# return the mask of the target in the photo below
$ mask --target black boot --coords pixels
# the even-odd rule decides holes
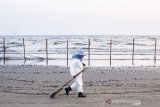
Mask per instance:
[[[70,86],[66,88],[65,87],[66,95],[68,95],[70,93],[68,92],[72,90]]]
[[[86,95],[85,95],[81,92],[79,92],[78,95],[78,97],[86,97]]]

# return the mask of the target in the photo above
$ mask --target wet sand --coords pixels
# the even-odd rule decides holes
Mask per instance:
[[[76,90],[71,92],[69,96],[65,95],[64,90],[57,94],[54,99],[50,99],[49,96],[52,93],[66,81],[70,79],[69,69],[68,67],[52,66],[36,66],[24,65],[22,66],[19,65],[15,66],[0,66],[0,107],[60,107],[101,107],[105,107],[109,106],[114,107],[114,106],[119,107],[137,106],[150,107],[159,107],[160,103],[160,66],[142,66],[136,67],[138,66],[128,67],[89,67],[83,74],[84,87],[84,91],[87,96],[86,98],[78,98]]]

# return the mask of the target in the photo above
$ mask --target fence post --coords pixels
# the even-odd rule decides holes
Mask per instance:
[[[133,39],[133,44],[132,57],[132,65],[134,65],[134,37]]]
[[[155,47],[154,60],[154,65],[156,65],[156,58],[157,46],[157,39],[155,37]]]
[[[90,66],[90,39],[88,39],[88,66]]]
[[[67,67],[68,65],[68,39],[67,41]]]
[[[112,40],[110,40],[110,66],[111,66],[112,54]]]
[[[23,44],[24,56],[24,65],[26,61],[25,52],[25,41],[23,37]]]
[[[46,37],[46,65],[48,65],[48,41]]]
[[[3,38],[3,62],[5,66],[5,60],[6,60],[5,56],[6,52],[5,42],[5,38]]]

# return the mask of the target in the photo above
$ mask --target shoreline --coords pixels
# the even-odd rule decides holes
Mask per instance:
[[[75,90],[71,92],[69,96],[65,95],[65,91],[63,90],[59,93],[58,93],[54,99],[50,99],[49,96],[52,93],[66,81],[70,79],[71,77],[69,73],[69,67],[65,66],[56,66],[48,65],[50,66],[36,65],[0,65],[0,107],[11,107],[9,106],[16,107],[46,107],[54,106],[63,107],[78,107],[82,106],[89,107],[91,106],[96,107],[98,106],[105,107],[109,105],[105,101],[109,99],[116,100],[137,100],[141,101],[141,106],[148,107],[152,106],[157,107],[160,103],[160,66],[132,66],[112,67],[114,66],[108,67],[87,67],[88,69],[83,74],[84,89],[84,93],[86,93],[87,97],[83,99],[79,99]],[[131,106],[131,104],[123,103],[114,103],[109,106]],[[70,84],[73,82],[69,83]]]

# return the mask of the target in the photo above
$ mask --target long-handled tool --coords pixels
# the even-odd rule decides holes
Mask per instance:
[[[56,94],[62,90],[64,86],[68,84],[69,83],[74,79],[80,74],[86,70],[88,68],[85,68],[82,70],[72,78],[66,82],[59,88],[52,94],[51,93],[50,98],[54,98]]]

